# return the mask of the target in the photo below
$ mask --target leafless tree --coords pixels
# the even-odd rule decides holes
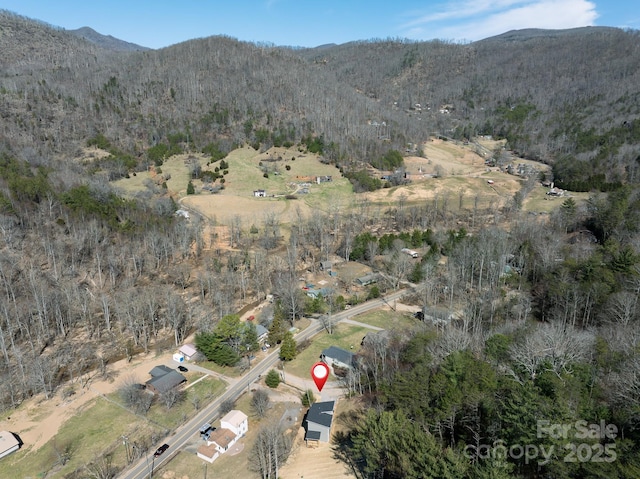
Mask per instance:
[[[611,319],[611,320],[624,326],[627,326],[638,318],[638,294],[626,291],[622,291],[612,295],[609,302],[610,306],[607,310],[609,311],[608,315]]]
[[[153,395],[144,389],[144,386],[140,384],[135,376],[127,376],[124,379],[119,389],[119,395],[125,406],[140,414],[145,414],[151,406],[153,399]]]
[[[268,411],[271,405],[270,400],[269,393],[261,389],[257,389],[257,390],[253,392],[251,400],[251,406],[256,415],[260,418],[266,417]]]
[[[263,479],[277,479],[279,475],[280,466],[285,462],[291,450],[292,444],[292,438],[285,431],[279,422],[271,422],[263,426],[258,433],[252,451],[250,459],[250,464],[252,469],[260,474]]]
[[[168,412],[174,406],[182,401],[186,398],[186,393],[184,390],[174,387],[160,394],[159,397],[160,402],[164,405]]]
[[[592,332],[576,329],[558,322],[554,323],[538,325],[535,329],[525,336],[523,340],[513,345],[510,349],[511,358],[514,363],[526,373],[528,379],[535,379],[541,368],[544,364],[549,370],[558,375],[571,371],[574,364],[587,358],[590,353],[595,338]],[[516,378],[517,373],[513,372]]]
[[[85,466],[89,479],[112,479],[116,477],[118,470],[113,464],[113,458],[111,454],[107,454],[105,455],[96,457],[92,462]]]

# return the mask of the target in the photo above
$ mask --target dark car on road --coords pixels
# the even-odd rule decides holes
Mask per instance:
[[[164,444],[161,446],[155,451],[154,456],[157,457],[163,454],[169,447],[169,445],[168,444]]]
[[[188,370],[189,369],[184,366],[180,365],[177,369],[182,372],[187,372]]]

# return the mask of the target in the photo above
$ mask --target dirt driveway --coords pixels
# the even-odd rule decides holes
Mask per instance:
[[[284,479],[355,479],[357,478],[350,470],[348,465],[341,460],[336,458],[333,445],[321,443],[319,447],[315,448],[307,448],[304,441],[304,429],[300,428],[296,437],[294,449],[291,455],[284,466],[279,470],[279,478]]]

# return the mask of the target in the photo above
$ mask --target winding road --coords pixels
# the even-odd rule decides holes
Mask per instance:
[[[242,377],[230,384],[224,393],[198,412],[195,416],[158,444],[169,443],[169,448],[159,457],[153,457],[154,449],[143,458],[135,462],[118,476],[121,479],[135,479],[152,478],[154,471],[167,462],[182,449],[197,432],[201,425],[208,422],[213,423],[220,417],[220,405],[227,400],[235,400],[265,373],[276,365],[279,360],[279,349],[273,349],[266,357],[256,364]],[[359,304],[347,310],[336,313],[333,317],[336,323],[368,311],[382,307],[402,297],[408,291],[400,290],[386,296]],[[296,342],[301,342],[311,338],[324,329],[321,321],[313,321],[307,328],[295,335]],[[209,373],[203,367],[197,369]]]

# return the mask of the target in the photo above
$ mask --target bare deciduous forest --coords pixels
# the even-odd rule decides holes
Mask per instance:
[[[225,37],[200,38],[160,50],[120,51],[106,49],[51,26],[0,11],[0,410],[9,411],[37,393],[51,398],[61,386],[152,348],[171,350],[193,332],[209,335],[211,350],[233,364],[244,346],[255,343],[252,331],[238,335],[234,314],[271,293],[277,300],[270,334],[278,335],[305,314],[340,310],[364,298],[351,293],[354,278],[349,278],[342,294],[311,302],[300,290],[299,276],[331,258],[362,263],[381,274],[379,282],[365,290],[370,298],[401,287],[413,288],[409,299],[422,313],[414,328],[382,335],[363,343],[356,368],[345,377],[345,387],[366,406],[355,426],[337,445],[364,478],[640,477],[640,356],[640,197],[640,39],[638,32],[607,28],[513,32],[471,44],[378,40],[301,50],[246,43]],[[189,221],[175,215],[179,201],[157,184],[134,196],[121,196],[112,181],[157,169],[173,154],[203,154],[216,169],[204,179],[223,190],[229,151],[248,146],[259,152],[274,147],[295,148],[333,166],[354,184],[353,200],[348,208],[327,208],[283,226],[275,215],[266,215],[262,224],[245,224],[239,216],[228,224],[228,248],[210,248],[210,220],[193,214]],[[523,178],[522,187],[507,204],[482,207],[455,208],[445,197],[412,204],[401,200],[380,212],[357,193],[402,183],[403,153],[421,154],[419,146],[433,137],[465,145],[480,136],[506,141],[504,150],[551,166],[551,177]],[[615,439],[593,435],[571,442],[588,446],[589,460],[568,461],[564,442],[536,434],[539,419],[554,424],[615,424],[619,433]],[[521,206],[533,184],[542,182],[590,195],[586,202],[567,198],[549,215],[529,215]],[[481,445],[556,445],[556,455],[544,464],[513,454],[483,456]],[[189,166],[192,180],[203,180],[203,170],[195,160]],[[487,165],[499,165],[503,149],[487,155]],[[88,161],[83,153],[89,146],[105,153]],[[422,254],[414,261],[401,249],[418,248]],[[401,172],[382,181],[372,171]]]

